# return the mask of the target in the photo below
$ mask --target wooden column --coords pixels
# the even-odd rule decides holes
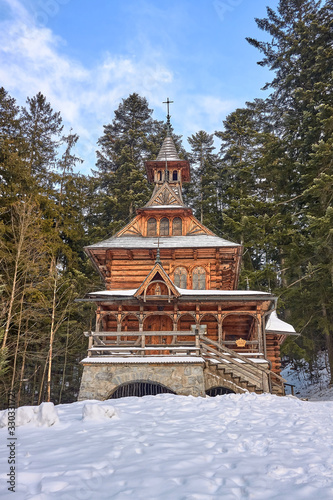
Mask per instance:
[[[218,341],[221,345],[222,339],[222,318],[221,305],[218,305]]]
[[[200,323],[200,305],[196,305],[196,325],[199,325]]]
[[[259,311],[256,316],[257,324],[257,328],[258,346],[258,351],[262,353],[263,351],[263,342],[262,329],[261,314]]]

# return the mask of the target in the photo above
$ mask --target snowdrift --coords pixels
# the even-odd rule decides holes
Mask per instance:
[[[116,500],[230,500],[238,499],[275,500],[332,500],[333,493],[333,402],[308,402],[289,397],[281,398],[267,394],[262,395],[250,394],[218,396],[214,398],[197,398],[164,394],[156,396],[136,397],[101,402],[89,401],[56,406],[59,422],[52,426],[24,425],[17,428],[17,489],[15,498],[22,500],[77,500],[81,499]],[[13,499],[13,494],[6,490],[7,458],[3,452],[0,457],[1,500]],[[7,439],[7,428],[1,428],[0,433],[1,443]]]

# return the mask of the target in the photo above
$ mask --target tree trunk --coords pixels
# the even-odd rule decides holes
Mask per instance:
[[[24,374],[25,366],[26,355],[28,342],[27,339],[27,328],[26,326],[24,345],[24,349],[22,359],[22,364],[20,372],[19,388],[17,398],[17,405],[18,407],[20,403],[22,386]]]
[[[54,274],[53,296],[52,301],[52,310],[51,323],[50,334],[48,363],[47,386],[47,401],[50,402],[51,398],[51,382],[52,362],[53,346],[55,330],[55,317],[56,303],[57,281],[57,272],[55,258],[52,263],[51,268]]]
[[[65,355],[63,368],[62,373],[62,380],[60,392],[59,397],[59,404],[61,404],[61,400],[65,382],[65,376],[67,364],[68,345],[69,337],[69,319],[68,317],[67,328],[66,342],[65,351]]]
[[[17,337],[15,351],[13,365],[13,369],[11,385],[11,391],[13,392],[14,390],[16,371],[17,360],[19,348],[21,330],[23,314],[23,303],[25,295],[26,279],[27,276],[25,274],[25,278],[23,290],[21,297],[20,304],[20,309],[18,327]]]
[[[323,301],[322,303],[322,313],[324,320],[324,331],[326,339],[326,344],[328,353],[328,357],[330,372],[330,380],[329,385],[333,385],[333,336],[332,327],[330,326],[330,322],[327,315],[327,310],[325,305]]]

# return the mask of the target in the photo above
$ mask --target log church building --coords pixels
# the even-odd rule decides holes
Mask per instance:
[[[106,285],[104,290],[87,294],[85,300],[97,303],[95,331],[85,333],[89,337],[88,356],[82,360],[83,370],[79,400],[90,399],[102,400],[132,395],[137,396],[167,392],[176,394],[199,396],[247,392],[284,394],[284,381],[280,374],[280,346],[287,336],[296,334],[293,327],[278,318],[276,312],[277,298],[269,292],[237,289],[243,249],[240,245],[217,236],[194,217],[191,208],[185,206],[182,196],[182,185],[190,180],[190,165],[187,161],[180,159],[170,133],[168,133],[155,160],[145,162],[148,181],[154,184],[153,194],[147,205],[139,209],[133,220],[111,238],[86,247],[85,250]],[[170,118],[169,113],[167,117],[169,130]]]

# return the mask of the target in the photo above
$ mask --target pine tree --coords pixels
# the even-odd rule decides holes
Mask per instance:
[[[43,186],[46,187],[50,184],[48,174],[55,169],[59,143],[63,127],[60,112],[54,112],[51,106],[43,95],[39,92],[35,97],[27,99],[27,107],[22,107],[21,127],[22,125],[22,135],[26,143],[26,161],[29,166],[31,174],[37,180],[39,187]]]
[[[292,229],[282,253],[283,290],[282,295],[286,303],[289,302],[291,317],[303,335],[297,341],[297,345],[292,340],[285,346],[290,354],[299,353],[298,345],[307,353],[314,355],[326,339],[330,359],[331,375],[333,366],[332,332],[329,327],[332,309],[330,270],[332,266],[330,247],[330,230],[332,201],[331,190],[332,160],[331,154],[332,140],[332,103],[331,99],[333,55],[332,40],[332,1],[280,0],[277,11],[267,8],[267,19],[257,19],[258,26],[272,36],[270,43],[247,39],[264,54],[264,59],[258,63],[276,72],[273,80],[265,86],[273,90],[267,102],[271,121],[274,125],[274,133],[281,145],[280,173],[277,172],[278,186],[282,186],[274,195],[278,209]]]
[[[190,203],[194,208],[195,214],[200,221],[208,226],[213,230],[218,230],[221,222],[221,191],[219,183],[218,169],[219,165],[217,154],[215,153],[214,140],[213,134],[209,134],[204,131],[200,131],[187,139],[191,147],[192,151],[190,157],[192,164],[192,192],[187,191],[187,198],[190,199]]]
[[[90,224],[96,228],[92,237],[99,238],[115,233],[135,215],[135,210],[145,205],[151,196],[152,187],[148,184],[144,167],[144,160],[156,158],[166,133],[166,126],[161,122],[152,119],[152,111],[148,106],[147,100],[134,92],[127,99],[123,99],[116,112],[112,123],[104,126],[104,133],[97,143],[101,147],[97,152],[97,170],[95,174],[94,209],[96,215],[89,219]],[[175,142],[179,144],[179,138],[175,137]]]

